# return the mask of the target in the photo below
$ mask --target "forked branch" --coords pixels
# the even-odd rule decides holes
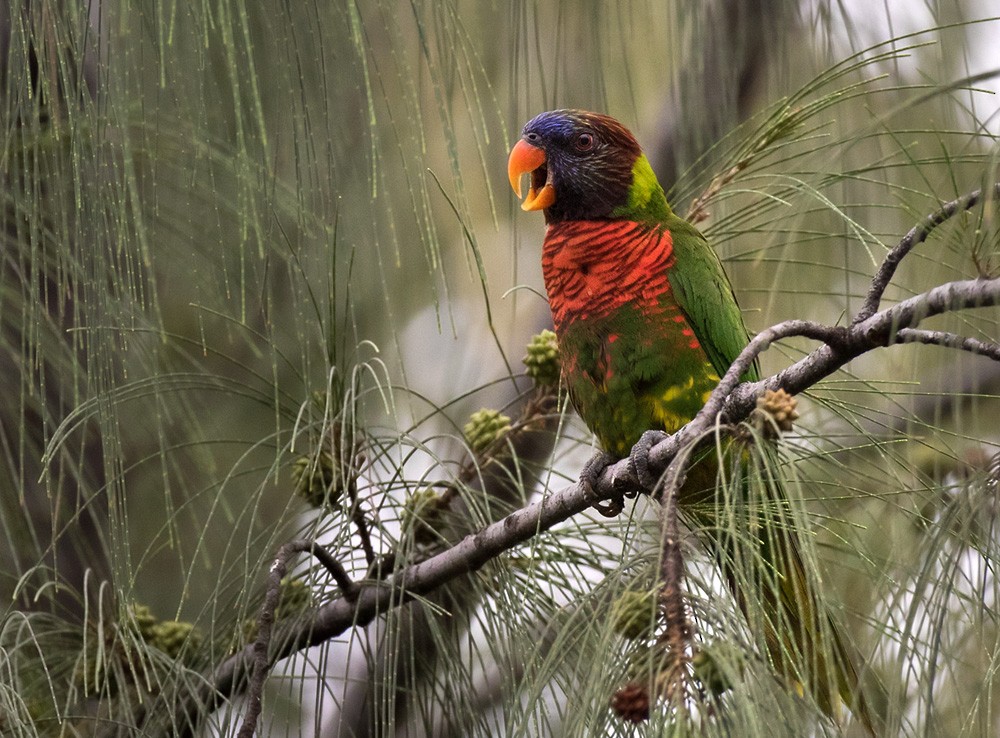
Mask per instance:
[[[687,450],[721,420],[735,424],[749,417],[757,398],[767,390],[783,389],[792,394],[803,392],[862,354],[895,344],[917,342],[976,353],[1000,361],[1000,344],[919,327],[922,321],[937,314],[1000,305],[1000,279],[988,278],[949,282],[879,311],[883,295],[901,260],[937,226],[982,200],[979,190],[947,204],[911,230],[888,255],[874,277],[865,302],[848,327],[828,326],[810,321],[790,320],[771,327],[755,336],[733,364],[698,415],[682,429],[652,445],[643,445],[645,467],[656,479],[665,475],[665,488],[674,489],[684,477]],[[606,468],[593,486],[576,484],[548,495],[425,560],[405,566],[383,580],[352,583],[343,572],[328,566],[343,594],[316,610],[308,621],[278,627],[272,648],[258,642],[227,658],[205,677],[205,686],[199,700],[178,706],[177,724],[191,724],[200,709],[246,690],[251,672],[255,672],[249,699],[254,711],[258,710],[263,677],[276,661],[372,622],[377,616],[483,566],[492,559],[592,506],[595,502],[611,500],[642,486],[630,459],[624,459]],[[778,373],[757,382],[740,384],[739,377],[774,342],[794,336],[808,337],[822,344],[807,356]],[[324,558],[315,545],[296,548]],[[676,568],[678,561],[669,555],[663,565]],[[673,495],[666,495],[668,517]],[[1000,198],[1000,183],[991,192]]]

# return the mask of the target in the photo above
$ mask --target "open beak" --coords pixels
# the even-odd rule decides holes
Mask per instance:
[[[511,186],[517,196],[521,198],[521,179],[524,174],[530,173],[531,181],[527,195],[521,206],[524,211],[543,210],[551,206],[556,200],[556,191],[548,179],[545,151],[522,140],[515,145],[510,154],[508,162],[508,173]]]

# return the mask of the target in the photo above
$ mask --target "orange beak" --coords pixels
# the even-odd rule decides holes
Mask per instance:
[[[510,154],[508,162],[508,175],[511,186],[517,196],[521,198],[521,177],[527,173],[533,173],[546,162],[545,152],[541,149],[528,143],[522,139],[515,145]],[[550,182],[546,181],[540,188],[535,176],[532,176],[532,181],[528,193],[521,206],[526,211],[543,210],[551,206],[556,200],[556,191]]]

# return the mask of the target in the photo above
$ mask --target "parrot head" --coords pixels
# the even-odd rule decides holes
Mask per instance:
[[[521,206],[526,211],[543,210],[549,223],[567,220],[597,220],[621,217],[629,207],[638,162],[649,167],[635,138],[623,125],[609,116],[577,110],[564,109],[541,113],[524,126],[520,139],[511,152],[508,163],[508,172],[511,188],[521,197],[521,177],[530,173],[529,191]]]

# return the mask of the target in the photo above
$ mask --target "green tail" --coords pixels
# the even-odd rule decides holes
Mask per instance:
[[[743,450],[728,482],[721,481],[715,448],[693,466],[680,496],[681,507],[693,526],[711,540],[709,547],[752,632],[761,640],[774,672],[812,698],[821,709],[838,723],[842,718],[842,705],[849,707],[872,735],[879,735],[879,719],[866,700],[856,668],[857,654],[849,647],[823,599],[814,569],[805,565],[798,530],[802,528],[789,509],[784,485]]]

